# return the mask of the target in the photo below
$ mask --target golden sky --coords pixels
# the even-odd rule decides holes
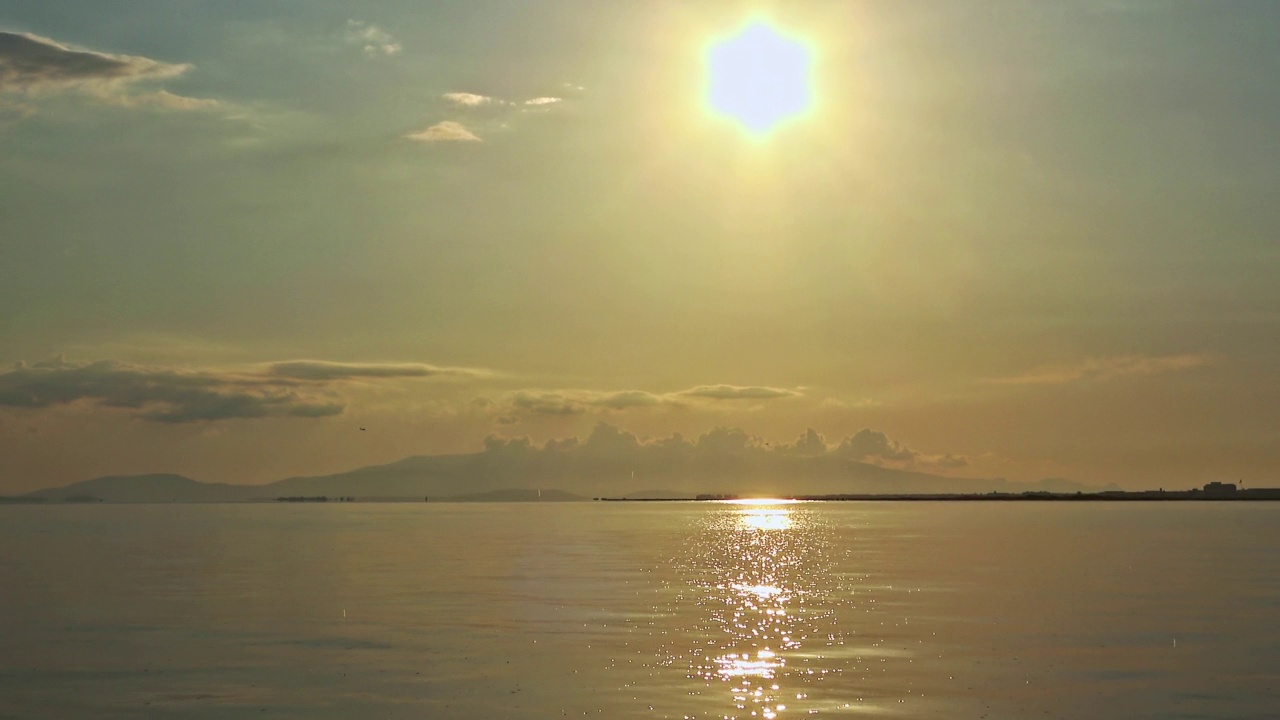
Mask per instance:
[[[943,2],[449,2],[97,3],[6,2],[0,9],[0,356],[0,492],[19,492],[106,474],[171,471],[208,481],[257,482],[394,461],[407,455],[480,451],[486,437],[585,438],[601,421],[649,439],[738,427],[768,443],[790,443],[813,427],[831,447],[867,428],[897,449],[864,460],[922,472],[1026,480],[1056,477],[1128,487],[1188,487],[1215,479],[1280,484],[1279,209],[1276,5],[1126,0]],[[767,98],[731,99],[764,75],[772,81]],[[756,27],[775,41],[733,46]],[[759,119],[801,96],[794,113]]]

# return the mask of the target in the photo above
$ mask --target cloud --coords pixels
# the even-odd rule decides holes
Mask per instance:
[[[456,104],[464,106],[473,107],[487,104],[495,102],[494,98],[488,96],[466,92],[452,92],[445,93],[442,97]]]
[[[812,428],[810,428],[792,444],[779,447],[779,452],[805,457],[815,457],[827,454],[830,449],[822,435]]]
[[[455,105],[470,109],[485,107],[495,108],[495,112],[524,112],[542,111],[564,102],[564,98],[553,96],[539,96],[521,100],[511,100],[477,93],[461,91],[452,91],[440,95],[443,99]]]
[[[487,105],[511,106],[544,107],[560,103],[564,98],[549,96],[540,96],[517,102],[475,93],[455,91],[444,93],[441,97],[455,104],[467,107],[477,107]]]
[[[832,397],[828,397],[822,401],[821,406],[825,408],[829,408],[839,410],[853,410],[879,407],[883,407],[883,402],[868,398],[852,400]]]
[[[346,41],[350,44],[361,47],[365,54],[371,57],[397,55],[403,50],[402,46],[392,35],[375,25],[355,20],[348,20],[346,26]]]
[[[580,415],[592,412],[602,413],[662,407],[669,408],[687,408],[695,406],[746,400],[758,401],[798,397],[800,393],[790,390],[766,387],[744,387],[728,385],[712,385],[673,392],[657,393],[641,390],[602,391],[581,389],[531,389],[519,390],[499,399],[477,398],[475,403],[495,415],[513,416],[521,413],[544,415]]]
[[[190,66],[168,64],[142,57],[109,54],[85,50],[75,50],[50,39],[31,34],[0,31],[0,89],[30,90],[44,87],[168,78],[183,74]]]
[[[970,466],[970,459],[962,455],[956,455],[948,453],[940,456],[917,456],[914,463],[918,466],[934,468],[943,470],[958,469]]]
[[[661,404],[671,404],[671,399],[643,391],[619,391],[621,392],[605,393],[593,400],[593,404],[597,406],[616,410],[637,407],[649,407]]]
[[[786,469],[797,470],[823,468],[836,474],[844,473],[852,460],[864,465],[893,466],[904,469],[950,470],[969,466],[969,460],[959,455],[923,455],[889,438],[879,430],[865,429],[832,445],[816,430],[810,428],[792,443],[771,443],[740,428],[719,427],[710,429],[696,439],[686,439],[678,434],[664,438],[643,438],[607,423],[598,423],[585,440],[574,437],[551,440],[538,450],[527,438],[506,438],[491,436],[484,442],[487,449],[530,454],[573,454],[657,468],[685,464],[692,470],[711,467],[704,463],[735,458],[739,462],[735,467],[746,471],[762,471],[767,474]]]
[[[717,385],[699,386],[676,394],[680,396],[722,400],[754,400],[798,397],[800,393],[786,389],[767,387],[746,387],[721,384]]]
[[[218,100],[198,98],[177,95],[163,90],[157,92],[132,94],[110,95],[101,98],[106,102],[123,107],[135,108],[140,107],[152,107],[183,111],[203,111],[220,109],[224,105]]]
[[[447,142],[481,142],[481,139],[462,124],[454,121],[443,121],[433,126],[407,136],[411,140],[428,143]]]
[[[640,390],[602,391],[579,389],[540,390],[528,389],[515,392],[498,402],[482,399],[485,406],[492,412],[507,415],[521,412],[546,415],[579,415],[591,412],[625,411],[630,409],[659,407],[686,408],[695,403],[718,403],[724,401],[767,400],[797,397],[800,393],[790,390],[766,387],[744,387],[728,385],[701,386],[676,392],[658,393]]]
[[[2,96],[0,96],[0,128],[12,123],[29,117],[35,114],[35,109],[28,103],[7,100]]]
[[[107,360],[84,363],[71,363],[59,360],[18,366],[0,376],[0,405],[31,408],[45,408],[88,400],[104,407],[133,410],[137,416],[150,421],[170,423],[283,416],[318,417],[342,413],[344,405],[331,397],[302,393],[249,376],[211,371],[189,371],[125,364]]]
[[[311,360],[298,360],[274,363],[269,366],[268,371],[271,376],[310,381],[327,381],[354,378],[404,378],[446,376],[466,376],[473,377],[486,376],[492,374],[483,370],[464,368],[440,367],[425,364],[405,363],[346,363]]]
[[[161,366],[128,364],[110,360],[71,363],[60,357],[55,360],[32,364],[18,363],[9,371],[0,373],[0,406],[40,409],[85,402],[107,408],[129,410],[136,417],[155,422],[176,423],[271,417],[317,418],[341,414],[346,406],[336,391],[343,381],[354,379],[390,379],[489,375],[486,371],[404,363],[342,363],[311,360],[287,361],[244,369],[177,369]]]
[[[513,395],[511,399],[511,406],[517,409],[539,414],[554,415],[574,415],[586,412],[587,406],[580,402],[570,399],[560,393],[537,393],[520,392]]]
[[[1010,377],[989,379],[988,384],[1009,385],[1059,385],[1077,382],[1099,382],[1127,376],[1146,376],[1201,367],[1212,363],[1214,359],[1206,355],[1185,354],[1170,356],[1152,357],[1132,355],[1108,358],[1090,358],[1072,365],[1058,365],[1042,366],[1026,373]]]
[[[902,461],[909,462],[915,460],[918,454],[900,443],[891,440],[882,432],[869,429],[863,429],[854,435],[847,437],[832,451],[840,456],[860,461],[875,460]]]
[[[699,492],[743,489],[767,492],[783,489],[821,488],[823,492],[945,492],[1005,489],[1007,482],[987,480],[972,481],[921,474],[920,470],[943,471],[965,466],[968,461],[954,455],[924,457],[887,438],[883,432],[867,429],[832,445],[812,427],[791,443],[773,444],[738,427],[715,427],[690,440],[678,434],[657,438],[644,438],[608,423],[597,423],[585,438],[574,436],[549,440],[539,447],[527,437],[488,436],[475,466],[483,472],[483,480],[472,475],[471,480],[525,484],[531,487],[586,485],[599,490],[638,490],[644,487],[685,488]]]
[[[117,105],[132,107],[148,106],[176,110],[206,109],[216,106],[217,101],[179,96],[165,91],[131,94],[131,86],[141,82],[171,79],[187,72],[191,66],[187,64],[172,64],[138,56],[112,54],[70,47],[48,38],[28,33],[0,31],[0,93],[9,92],[37,95],[67,91],[77,91]]]
[[[600,392],[584,390],[567,390],[565,391],[519,391],[510,396],[508,405],[504,410],[509,409],[547,415],[573,415],[582,414],[594,409],[599,410],[622,410],[639,407],[650,407],[670,402],[668,398],[643,391]]]

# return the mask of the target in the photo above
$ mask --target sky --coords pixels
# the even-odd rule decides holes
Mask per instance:
[[[840,443],[867,430],[888,449],[871,461],[920,472],[1029,481],[1052,477],[1132,488],[1189,488],[1215,479],[1280,486],[1280,205],[1280,6],[1268,0],[1216,3],[1140,0],[675,2],[666,0],[206,1],[0,0],[0,492],[22,492],[108,474],[175,472],[209,482],[253,483],[395,461],[408,455],[477,452],[494,440],[586,438],[601,422],[649,440],[739,428],[762,443]],[[707,48],[755,18],[802,42],[811,54],[812,107],[761,138],[707,108]]]

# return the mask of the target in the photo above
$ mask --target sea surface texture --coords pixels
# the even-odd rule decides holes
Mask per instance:
[[[139,505],[0,507],[0,718],[607,718],[1264,718],[1280,718],[1280,503],[853,503],[743,505],[722,503]]]

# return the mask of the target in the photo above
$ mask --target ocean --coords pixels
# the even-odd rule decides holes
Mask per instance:
[[[1280,718],[1280,503],[809,503],[805,504],[654,503],[85,505],[0,507],[0,718],[700,718]]]

